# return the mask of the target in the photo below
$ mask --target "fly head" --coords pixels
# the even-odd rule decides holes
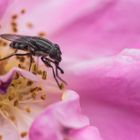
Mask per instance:
[[[54,44],[54,47],[51,49],[49,54],[50,58],[52,58],[55,62],[57,65],[61,62],[62,58],[61,57],[62,54],[58,44]]]

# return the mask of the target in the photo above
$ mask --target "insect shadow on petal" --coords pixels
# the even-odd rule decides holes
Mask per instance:
[[[9,46],[14,49],[15,49],[15,52],[1,59],[0,60],[1,61],[9,58],[13,56],[29,56],[30,58],[29,71],[30,71],[32,64],[33,60],[33,56],[41,57],[42,62],[48,67],[50,67],[52,70],[53,76],[57,84],[60,89],[62,88],[61,83],[60,85],[59,80],[65,84],[67,83],[59,76],[59,72],[58,72],[59,70],[62,75],[64,72],[62,68],[60,68],[59,63],[60,63],[62,59],[61,56],[62,54],[60,48],[58,44],[53,43],[50,41],[44,38],[33,36],[20,35],[10,34],[1,34],[0,37],[6,40],[11,41],[10,45]],[[20,50],[26,51],[26,53],[17,53],[19,49]],[[54,68],[53,66],[52,64],[54,64]]]

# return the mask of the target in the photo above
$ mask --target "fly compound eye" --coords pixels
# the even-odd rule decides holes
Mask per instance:
[[[61,56],[61,55],[57,55],[57,58],[60,63],[62,59]]]
[[[56,48],[60,48],[58,44],[54,44],[54,45]]]

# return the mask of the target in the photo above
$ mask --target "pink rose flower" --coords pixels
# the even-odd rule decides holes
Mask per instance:
[[[1,32],[3,33],[7,32],[32,35],[41,35],[59,44],[63,53],[63,60],[61,64],[65,71],[64,78],[68,83],[68,88],[76,91],[80,96],[80,101],[82,108],[82,110],[90,119],[92,126],[88,126],[88,123],[82,126],[82,124],[78,118],[76,122],[82,127],[75,129],[75,122],[73,125],[73,119],[67,117],[67,104],[74,102],[77,104],[79,99],[73,92],[65,104],[65,98],[61,101],[55,103],[44,110],[34,121],[30,130],[30,136],[31,140],[42,139],[56,139],[60,140],[63,138],[80,140],[91,139],[95,139],[114,140],[135,140],[140,139],[139,130],[139,75],[140,67],[139,32],[139,12],[140,3],[136,0],[119,1],[109,0],[100,0],[92,1],[76,0],[78,1],[69,0],[65,2],[61,0],[59,2],[55,0],[47,1],[48,0],[38,1],[28,0],[28,2],[22,1],[16,1],[14,2],[6,8],[1,9],[5,12],[1,12]],[[76,111],[79,107],[78,105],[75,109],[70,108],[70,116],[76,118],[81,115],[81,111]],[[50,87],[50,82],[47,82],[47,86],[49,84],[45,89],[54,93],[56,91]],[[12,21],[11,16],[16,14],[19,16]],[[63,125],[61,118],[66,118]],[[50,71],[48,78],[52,80]],[[69,95],[69,90],[68,92],[64,92],[66,96]],[[66,129],[69,128],[68,131],[61,131]],[[58,114],[60,110],[62,113]],[[50,120],[49,124],[46,122]],[[45,130],[52,130],[46,132]],[[82,114],[81,119],[83,119]]]
[[[90,125],[88,118],[81,113],[80,109],[79,98],[76,92],[70,91],[60,90],[57,86],[52,76],[52,79],[49,71],[47,76],[42,63],[39,64],[43,66],[36,68],[37,66],[34,62],[31,71],[38,76],[36,76],[31,73],[26,71],[29,64],[29,60],[24,57],[10,57],[12,58],[0,61],[1,65],[0,88],[0,116],[1,124],[0,139],[8,140],[12,138],[16,140],[21,139],[29,140],[38,139],[48,139],[52,140],[68,139],[77,139],[81,140],[91,139],[102,140],[97,128]],[[20,17],[24,16],[28,10],[24,7],[22,3],[19,3],[18,8],[19,11],[14,12],[11,8],[15,8],[17,3],[11,3],[8,8],[6,4],[10,4],[10,1],[7,1],[1,4],[5,7],[1,13],[2,16],[1,21],[1,30],[4,34],[5,32],[12,33],[18,33],[20,28],[18,24]],[[2,58],[14,52],[9,46],[8,42],[0,39],[1,49],[0,56]],[[36,128],[40,128],[41,132],[46,132],[41,129],[53,129],[53,131],[49,131],[46,133],[42,133]],[[32,28],[33,25],[31,23],[27,23],[26,28]],[[49,123],[45,122],[46,115],[48,118]],[[66,120],[69,116],[71,121]],[[44,33],[39,33],[40,37]],[[24,8],[20,8],[20,4]],[[12,68],[17,66],[20,68]],[[47,77],[47,81],[43,81]],[[42,121],[39,123],[40,117]],[[40,114],[41,111],[45,112]],[[63,94],[63,98],[61,97]],[[39,115],[39,117],[35,118]],[[31,128],[29,132],[30,126]]]

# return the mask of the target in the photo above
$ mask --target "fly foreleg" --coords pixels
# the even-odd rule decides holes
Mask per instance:
[[[58,74],[58,68],[63,75],[64,72],[53,60],[49,59],[50,58],[42,57],[41,59],[42,59],[43,62],[45,63],[46,62],[47,62],[47,65],[50,67],[51,64],[49,63],[52,62],[55,65],[55,72],[53,72],[55,75],[56,78],[55,79],[57,79],[58,78],[60,81],[62,81],[63,83],[68,84],[59,76],[59,74]],[[53,71],[54,71],[54,68],[53,68]],[[60,87],[60,84],[59,84],[59,87]],[[58,81],[58,80],[55,80]],[[43,61],[43,60],[45,60]],[[44,61],[46,61],[44,62]],[[52,66],[51,67],[52,67]]]
[[[64,73],[63,69],[60,68],[58,64],[57,64],[52,60],[48,58],[44,57],[46,58],[43,58],[51,62],[55,65],[57,69],[59,69],[62,74],[64,74]]]
[[[46,66],[51,67],[53,74],[53,76],[59,88],[61,89],[61,86],[56,76],[55,70],[54,69],[50,62],[50,61],[43,57],[41,57],[41,59],[44,63]]]
[[[58,73],[58,68],[61,72],[62,73],[64,73],[62,69],[56,65],[55,66],[55,70],[57,78],[67,85],[66,81],[65,81],[60,77]],[[61,69],[59,69],[59,68],[60,68]]]

